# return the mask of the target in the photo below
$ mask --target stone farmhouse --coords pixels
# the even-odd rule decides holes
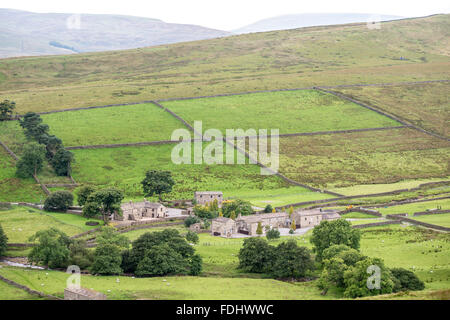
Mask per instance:
[[[290,228],[292,221],[287,212],[279,212],[277,213],[257,214],[246,216],[242,216],[240,215],[234,220],[224,217],[219,217],[212,220],[211,227],[211,234],[215,236],[228,237],[238,234],[253,236],[257,235],[256,231],[259,223],[261,223],[264,235],[267,230],[274,228]],[[341,218],[335,211],[322,211],[318,208],[313,210],[301,210],[293,213],[292,217],[295,221],[297,228],[304,228],[313,227],[319,224],[323,220],[333,220]]]
[[[210,204],[211,203],[215,200],[217,200],[219,207],[220,207],[223,201],[223,193],[219,191],[201,191],[199,192],[195,192],[194,194],[194,198],[197,204],[202,205]]]
[[[133,221],[158,218],[164,218],[167,216],[168,210],[163,204],[150,202],[145,199],[143,202],[138,202],[134,203],[131,201],[127,203],[121,205],[122,213],[122,217],[115,215],[113,220],[124,221],[130,220]]]

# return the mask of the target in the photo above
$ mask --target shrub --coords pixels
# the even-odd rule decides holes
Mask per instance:
[[[250,202],[238,199],[231,201],[224,201],[222,204],[222,212],[224,217],[230,217],[232,212],[234,211],[237,217],[240,213],[243,216],[252,214],[253,212],[252,206],[251,206]]]
[[[215,211],[211,208],[206,206],[196,205],[193,210],[193,211],[195,215],[196,216],[201,219],[212,219],[218,216],[218,211]]]
[[[138,276],[160,276],[164,275],[173,274],[186,273],[187,269],[187,262],[180,253],[173,249],[166,243],[163,243],[152,247],[146,252],[144,257],[138,264],[135,273]]]
[[[412,290],[410,291],[423,290],[425,287],[424,282],[419,279],[416,274],[409,270],[402,268],[394,268],[390,270],[394,278],[394,282],[395,284],[394,288],[394,292],[403,291],[407,291]]]
[[[93,252],[88,249],[86,245],[86,241],[82,240],[77,240],[69,245],[69,252],[70,250],[69,259],[69,265],[76,265],[80,267],[80,269],[86,270],[92,265],[93,261]]]
[[[198,243],[199,239],[199,235],[198,237],[197,233],[190,231],[188,231],[186,235],[186,240],[190,242],[190,243],[194,243],[194,244]]]
[[[44,210],[49,211],[67,211],[68,208],[73,205],[73,196],[70,192],[66,191],[56,191],[48,196],[45,201],[44,204]]]
[[[0,226],[0,257],[4,255],[7,249],[7,245],[8,239],[1,225]]]
[[[113,275],[122,273],[121,265],[122,261],[122,257],[121,253],[120,248],[113,244],[101,244],[95,249],[93,261],[90,271],[94,274],[107,275]]]
[[[273,209],[273,208],[269,203],[264,209],[264,213],[272,213]]]
[[[16,164],[16,172],[17,176],[21,178],[25,178],[32,177],[37,174],[42,170],[45,157],[45,150],[44,146],[38,144],[33,142],[28,144],[24,147],[24,150],[22,155]]]
[[[200,255],[196,254],[192,256],[190,263],[190,269],[189,274],[193,276],[196,276],[200,274],[202,270],[202,259]]]
[[[13,116],[14,110],[16,105],[15,102],[7,100],[2,101],[4,102],[0,102],[0,121],[2,121],[11,120]]]
[[[71,169],[71,164],[73,161],[74,157],[73,153],[69,151],[62,148],[59,148],[54,155],[51,160],[51,164],[55,172],[58,176],[66,176],[70,175]]]
[[[268,240],[276,239],[280,238],[280,233],[278,229],[272,229],[266,232],[266,236]]]
[[[77,196],[77,200],[79,205],[82,206],[84,206],[88,198],[91,194],[95,192],[95,191],[94,187],[90,186],[83,186],[76,192]]]

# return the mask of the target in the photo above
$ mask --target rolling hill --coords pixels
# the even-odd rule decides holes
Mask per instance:
[[[310,13],[308,14],[294,14],[278,16],[264,19],[243,27],[232,31],[234,33],[239,34],[257,32],[262,32],[278,30],[282,30],[313,26],[334,25],[360,22],[375,21],[382,21],[400,19],[403,17],[391,15],[375,15],[364,13],[331,13],[327,14],[319,13]]]
[[[213,38],[229,35],[231,33],[192,25],[167,23],[160,20],[133,16],[86,14],[76,15],[65,13],[36,13],[7,9],[0,9],[0,57],[26,56],[75,53],[127,49],[156,45]]]

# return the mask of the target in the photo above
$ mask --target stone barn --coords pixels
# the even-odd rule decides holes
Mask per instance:
[[[297,228],[302,228],[313,227],[320,224],[321,220],[333,220],[341,218],[335,211],[330,210],[325,212],[319,209],[313,209],[311,210],[300,210],[293,213],[293,218],[295,222]]]
[[[261,223],[264,235],[267,230],[274,228],[289,228],[290,224],[290,220],[288,214],[284,212],[278,213],[257,214],[245,216],[239,216],[236,220],[236,227],[238,233],[244,234],[252,236],[257,235],[256,231],[259,223]]]
[[[197,204],[202,205],[210,204],[215,200],[217,200],[219,207],[220,207],[223,201],[223,193],[219,191],[199,191],[194,193],[194,198]]]
[[[146,219],[163,218],[167,216],[168,209],[164,205],[157,203],[150,202],[144,199],[144,202],[138,202],[134,203],[131,201],[127,203],[121,205],[122,213],[123,213],[122,217],[116,216],[115,220],[125,221],[129,220],[136,221]]]
[[[211,223],[211,234],[214,236],[230,237],[237,232],[236,229],[236,225],[235,221],[229,218],[223,217],[220,217],[213,219]]]

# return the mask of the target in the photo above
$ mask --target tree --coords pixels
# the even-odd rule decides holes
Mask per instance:
[[[236,215],[235,211],[232,211],[230,215],[230,219],[235,220],[236,220]]]
[[[122,261],[122,257],[121,252],[119,247],[113,244],[104,243],[97,246],[94,253],[93,263],[90,269],[91,273],[95,274],[106,275],[114,275],[122,273],[121,265]]]
[[[21,119],[19,119],[20,126],[24,129],[26,137],[29,139],[33,139],[37,141],[44,135],[48,134],[49,129],[48,125],[42,123],[42,118],[37,114],[33,112],[29,112]]]
[[[271,213],[273,210],[272,206],[269,204],[264,208],[264,213]]]
[[[258,222],[257,229],[256,228],[256,233],[257,235],[261,235],[263,234],[263,230],[261,222]]]
[[[23,153],[21,157],[17,162],[16,167],[16,173],[18,177],[25,178],[31,177],[38,174],[42,170],[45,157],[45,147],[36,143],[28,143],[24,148]]]
[[[2,101],[4,102],[0,102],[0,121],[2,121],[11,120],[13,116],[14,110],[16,105],[15,102],[7,100]]]
[[[193,276],[196,276],[200,274],[202,270],[202,259],[200,255],[196,254],[192,256],[190,263],[190,269],[189,274]]]
[[[337,219],[339,220],[329,221],[327,220],[321,221],[320,225],[316,226],[313,231],[310,241],[314,246],[314,251],[316,254],[316,259],[321,262],[323,251],[331,246],[335,244],[343,244],[355,249],[359,249],[361,235],[358,229],[352,229],[350,222],[343,219]]]
[[[272,229],[266,232],[266,236],[268,240],[276,239],[280,238],[280,233],[278,229]]]
[[[236,200],[224,202],[222,204],[222,208],[223,216],[226,217],[230,218],[232,212],[234,211],[236,215],[242,214],[240,215],[244,216],[249,215],[253,213],[253,210],[251,204],[247,201],[236,199]]]
[[[192,224],[199,223],[201,221],[198,217],[194,216],[190,216],[184,220],[184,223],[185,227],[189,228]]]
[[[128,249],[130,241],[127,237],[118,232],[115,228],[105,226],[107,227],[102,227],[100,232],[98,236],[96,238],[96,242],[98,245],[102,245],[111,244],[117,246],[118,248],[122,250],[124,249]]]
[[[52,193],[45,199],[44,206],[44,210],[49,211],[67,211],[68,208],[73,205],[73,200],[74,198],[72,194],[68,191],[63,190],[61,191],[57,191],[53,193]]]
[[[76,192],[77,196],[77,200],[79,205],[82,206],[84,206],[88,198],[91,194],[95,192],[95,188],[91,186],[83,186]]]
[[[69,151],[62,148],[59,148],[54,155],[51,160],[51,164],[55,172],[58,176],[69,176],[71,172],[71,162],[72,164],[74,158],[73,153]]]
[[[274,255],[274,248],[268,244],[266,240],[262,238],[248,238],[244,240],[243,246],[240,250],[238,255],[239,261],[239,268],[249,272],[256,273],[261,273],[269,271]]]
[[[194,244],[198,243],[199,239],[198,235],[197,234],[197,233],[190,231],[188,231],[186,235],[186,240],[190,242],[190,243],[194,243]]]
[[[143,259],[139,262],[135,272],[136,276],[158,276],[172,274],[187,273],[188,265],[186,259],[184,259],[182,255],[173,249],[166,243],[163,243],[158,245],[151,247],[146,253]]]
[[[69,265],[76,265],[80,267],[80,269],[85,270],[89,269],[93,262],[93,252],[88,249],[86,245],[86,240],[74,240],[69,246]]]
[[[201,219],[212,219],[216,217],[217,217],[218,213],[217,211],[211,210],[211,208],[206,206],[196,205],[193,210],[193,211],[195,215],[196,216]]]
[[[111,188],[97,191],[89,195],[83,209],[83,215],[87,217],[92,217],[100,213],[103,217],[103,221],[108,225],[109,216],[115,213],[120,215],[121,213],[120,205],[124,197],[121,191]]]
[[[296,229],[296,223],[295,219],[292,219],[290,228],[290,232],[291,230],[293,234],[294,233]]]
[[[8,238],[5,233],[1,225],[0,226],[0,257],[4,255],[7,249],[7,246]]]
[[[350,298],[354,298],[368,296],[372,296],[380,294],[387,294],[392,292],[394,288],[394,278],[389,270],[384,265],[383,260],[376,258],[366,258],[358,262],[355,265],[344,272],[344,285],[345,287],[344,296]],[[370,277],[373,276],[368,272],[374,267],[379,269],[379,277],[380,275],[379,287],[371,281]],[[367,285],[370,283],[374,286],[371,288]]]
[[[406,291],[410,291],[423,290],[425,287],[424,282],[420,280],[414,272],[403,268],[394,268],[390,270],[394,278],[394,287],[393,292]]]
[[[294,210],[292,206],[290,206],[289,209],[289,217],[292,218],[292,213],[293,215]]]
[[[64,268],[68,266],[68,263],[70,251],[68,247],[71,243],[70,238],[63,232],[55,228],[48,229],[39,231],[29,239],[32,242],[38,241],[37,245],[33,247],[27,259],[32,263],[41,263],[51,268]]]
[[[313,270],[314,264],[309,249],[305,247],[299,247],[296,242],[297,241],[291,239],[278,245],[276,249],[271,268],[271,274],[277,278],[300,278],[306,276],[309,271]]]
[[[170,193],[175,183],[172,177],[171,172],[167,171],[150,170],[146,172],[145,179],[141,182],[143,187],[144,195],[149,196],[158,195],[161,202],[163,193]]]
[[[45,134],[40,137],[38,142],[45,145],[46,149],[46,155],[48,159],[52,159],[58,151],[64,148],[63,143],[62,145],[62,140],[57,137],[53,135],[49,135]]]

